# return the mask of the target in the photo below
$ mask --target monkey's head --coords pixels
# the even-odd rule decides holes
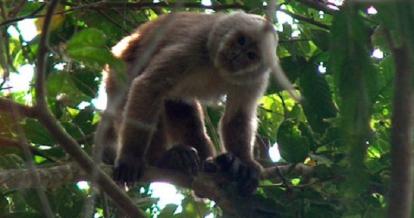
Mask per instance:
[[[269,73],[270,62],[275,61],[276,56],[277,36],[270,22],[259,16],[251,14],[247,14],[242,12],[238,12],[230,15],[223,15],[215,25],[209,35],[208,44],[209,54],[215,66],[224,78],[235,83],[245,83],[258,81]]]

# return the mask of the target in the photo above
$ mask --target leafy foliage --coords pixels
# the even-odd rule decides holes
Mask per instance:
[[[305,100],[298,104],[272,82],[262,101],[259,110],[259,139],[278,146],[282,157],[279,164],[290,163],[302,163],[314,169],[310,175],[286,174],[278,184],[271,180],[264,180],[256,194],[265,204],[274,205],[282,217],[383,217],[387,204],[386,197],[390,175],[390,137],[392,85],[394,74],[394,64],[387,43],[387,35],[381,31],[384,27],[391,31],[391,38],[397,42],[405,38],[414,40],[413,28],[405,28],[413,22],[397,23],[393,17],[409,15],[409,10],[399,7],[404,13],[398,14],[395,9],[384,3],[373,6],[379,10],[375,15],[366,13],[370,6],[362,3],[341,6],[339,11],[326,10],[322,12],[299,1],[283,1],[281,9],[295,17],[290,23],[276,23],[280,40],[278,52],[283,68]],[[99,85],[102,79],[101,70],[108,64],[122,72],[124,66],[110,53],[110,47],[141,24],[158,16],[172,11],[172,6],[135,8],[118,5],[132,1],[110,1],[101,7],[93,7],[95,0],[70,1],[61,1],[58,9],[61,13],[53,17],[49,44],[50,51],[47,66],[47,97],[49,106],[69,134],[80,143],[85,151],[91,152],[94,131],[99,120],[99,114],[92,101],[98,96]],[[21,4],[16,1],[0,2],[0,11],[7,11],[0,16],[0,76],[11,77],[17,74],[26,75],[21,69],[25,65],[35,65],[39,39],[38,35],[29,41],[24,39],[22,26],[8,20],[35,17],[35,25],[40,32],[43,21],[45,2],[28,1]],[[68,157],[39,122],[33,119],[14,118],[7,113],[0,112],[0,169],[6,170],[26,167],[26,158],[19,147],[1,139],[18,140],[22,132],[30,145],[36,167],[67,162]],[[221,210],[208,203],[197,201],[186,191],[182,191],[185,197],[183,201],[158,209],[156,201],[144,200],[150,196],[148,185],[130,190],[131,196],[144,199],[140,205],[149,215],[161,217],[204,217],[211,213],[217,217],[223,215]],[[59,217],[83,217],[85,212],[84,203],[93,192],[89,189],[81,189],[73,184],[45,191],[53,211]],[[43,217],[43,211],[35,190],[9,190],[2,188],[0,198],[0,217]],[[31,86],[22,91],[8,88],[16,84],[3,83],[0,87],[0,96],[31,105],[33,90]],[[212,5],[227,5],[236,3],[247,11],[263,15],[266,11],[262,0],[233,1],[229,0],[214,0]],[[223,108],[207,108],[208,130],[214,142],[218,144],[216,127]],[[108,205],[104,195],[98,195],[93,210],[95,217],[103,217],[106,212],[117,214],[116,209]],[[372,56],[373,49],[380,49],[385,57],[377,58]],[[401,28],[410,29],[402,36],[396,34]],[[203,12],[207,9],[200,8],[180,9]],[[21,131],[12,124],[21,123]],[[271,164],[269,159],[261,161]],[[187,1],[194,4],[200,1]]]

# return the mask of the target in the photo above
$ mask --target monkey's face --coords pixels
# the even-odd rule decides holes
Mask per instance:
[[[239,31],[237,32],[231,33],[223,40],[217,55],[215,62],[216,67],[218,67],[221,72],[225,77],[240,83],[249,82],[257,78],[266,73],[267,67],[264,62],[261,41],[262,37],[252,36],[245,32]]]
[[[277,37],[272,25],[264,19],[256,15],[241,13],[236,13],[223,17],[214,27],[210,34],[208,44],[210,55],[214,63],[214,65],[223,77],[228,80],[235,83],[247,83],[261,81],[263,77],[267,76],[271,65],[276,59],[276,55]]]
[[[256,41],[249,36],[241,32],[234,34],[227,44],[228,48],[223,48],[219,54],[221,62],[221,68],[228,72],[236,75],[241,74],[245,71],[254,70],[260,65],[261,55]]]

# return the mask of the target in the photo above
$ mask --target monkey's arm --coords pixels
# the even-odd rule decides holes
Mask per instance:
[[[257,121],[256,116],[256,110],[258,98],[262,95],[255,93],[261,92],[255,88],[248,88],[243,90],[241,89],[234,90],[227,95],[227,99],[225,111],[220,124],[222,142],[227,150],[235,155],[243,161],[248,163],[255,162],[253,156],[253,145],[256,132]]]
[[[257,101],[262,92],[262,89],[258,87],[254,87],[251,89],[236,90],[228,94],[225,112],[220,123],[222,141],[228,153],[217,157],[215,161],[219,166],[221,170],[229,174],[231,178],[237,181],[239,192],[242,194],[249,194],[255,191],[258,186],[262,167],[258,162],[254,160],[253,153],[253,145],[256,132],[257,121],[256,120],[256,113]]]

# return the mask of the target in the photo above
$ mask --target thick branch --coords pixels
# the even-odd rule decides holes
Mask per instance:
[[[391,174],[390,195],[388,213],[388,217],[392,217],[407,218],[411,216],[412,198],[412,140],[413,122],[412,124],[413,106],[413,94],[412,81],[413,77],[412,58],[412,52],[405,46],[403,47],[393,49],[394,59],[396,68],[394,97],[392,122],[391,139],[392,148],[391,149]]]
[[[81,180],[91,180],[91,175],[86,173],[75,163],[68,163],[68,164],[36,169],[39,173],[42,184],[49,188],[57,187],[67,183],[74,182]],[[162,169],[154,167],[148,167],[139,182],[167,182],[181,187],[192,188],[192,184],[194,179],[177,171]],[[21,178],[27,178],[29,170],[25,169],[17,169],[15,170],[9,170],[0,172],[0,182],[1,188],[10,189],[16,189],[33,188],[34,185],[32,180],[25,180]],[[314,168],[303,164],[297,164],[295,165],[285,165],[269,167],[262,176],[262,179],[276,179],[282,175],[293,173],[302,176],[307,176],[311,174]],[[194,178],[200,183],[216,183],[221,180],[226,180],[221,178],[224,176],[212,173],[200,173],[200,175]],[[112,166],[108,165],[102,164],[101,169],[108,174],[112,174]],[[17,144],[18,142],[11,141]]]
[[[0,148],[9,147],[20,147],[20,143],[18,141],[9,139],[8,138],[0,137]]]
[[[156,182],[154,181],[167,182],[182,187],[192,189],[197,195],[205,197],[215,201],[223,210],[235,214],[240,214],[239,208],[242,207],[247,211],[265,211],[272,214],[275,213],[272,208],[261,204],[259,200],[252,196],[242,198],[236,194],[236,195],[229,194],[221,188],[223,184],[230,183],[220,174],[213,174],[201,173],[197,176],[193,178],[176,171],[161,169],[153,167],[148,167],[140,181],[141,182]],[[41,183],[45,186],[51,188],[55,188],[65,184],[82,180],[91,180],[91,174],[86,173],[75,163],[68,164],[44,168],[37,168],[36,171],[40,178]],[[33,173],[26,169],[4,171],[0,172],[0,188],[9,189],[18,189],[33,188],[34,184],[32,180],[25,179]],[[273,167],[269,168],[265,177],[269,178],[269,176],[280,177],[280,174],[291,173],[295,173],[307,175],[312,172],[312,167],[299,164],[294,166],[288,165]],[[108,165],[102,165],[101,168],[108,174],[112,174],[112,167]],[[278,174],[274,173],[277,169]],[[246,201],[249,203],[241,203]]]
[[[275,166],[267,168],[262,174],[262,179],[283,179],[279,177],[282,175],[285,175],[290,173],[295,174],[306,177],[312,174],[314,170],[314,168],[301,163],[297,163],[299,164],[291,165],[287,165]]]

